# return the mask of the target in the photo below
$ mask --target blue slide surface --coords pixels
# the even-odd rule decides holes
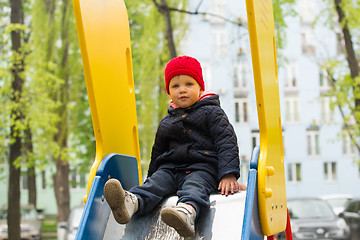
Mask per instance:
[[[184,239],[176,233],[176,231],[169,227],[161,221],[160,211],[163,206],[170,205],[175,205],[177,201],[177,196],[172,196],[165,200],[147,216],[138,216],[135,214],[129,223],[125,225],[116,224],[110,209],[103,195],[103,188],[106,181],[110,178],[117,178],[126,190],[138,184],[137,162],[135,157],[116,154],[110,154],[101,161],[92,185],[77,234],[75,239],[88,240],[93,240],[104,239],[108,240],[143,239]],[[248,178],[247,191],[240,192],[226,197],[216,193],[211,194],[210,199],[211,207],[198,218],[196,225],[196,234],[194,237],[185,239],[239,239],[245,240],[249,239],[253,240],[264,239],[264,235],[262,234],[259,221],[257,201],[257,164],[259,153],[259,147],[256,147],[253,152],[250,165],[250,169]]]

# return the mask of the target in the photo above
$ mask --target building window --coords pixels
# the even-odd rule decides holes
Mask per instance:
[[[252,130],[252,146],[253,150],[256,146],[260,145],[260,135],[259,130]]]
[[[286,98],[285,96],[285,104],[286,118],[285,118],[287,123],[297,123],[299,120],[299,115],[298,98],[295,96],[289,97],[291,96],[287,96]]]
[[[252,130],[252,140],[251,138],[252,144],[252,148],[253,150],[256,146],[260,146],[260,134],[259,130],[255,129],[257,130]],[[284,137],[285,139],[284,133],[283,131],[282,134],[282,140],[284,144]],[[285,147],[283,143],[283,153],[285,156]]]
[[[307,130],[307,150],[308,156],[312,157],[316,157],[320,156],[320,148],[319,131],[317,130],[310,129],[312,130]]]
[[[284,142],[285,144],[285,137],[283,129],[282,131],[282,141],[283,155],[284,157],[286,155],[285,146]]]
[[[360,210],[360,206],[357,201],[351,203],[346,207],[346,211],[349,212],[353,213],[355,217],[356,216],[357,216]]]
[[[76,170],[72,170],[70,174],[70,182],[71,188],[77,188],[77,175]]]
[[[216,56],[225,56],[227,52],[227,33],[225,28],[221,27],[214,27],[212,30],[212,38],[213,44],[212,48],[213,50],[213,54]]]
[[[248,122],[248,100],[245,98],[238,98],[236,99],[235,100],[235,122],[237,123],[241,123],[243,124]]]
[[[299,6],[299,12],[300,18],[302,23],[307,24],[312,24],[315,19],[314,5],[314,1],[312,0],[301,0],[298,2]]]
[[[234,85],[235,91],[247,91],[248,89],[248,80],[250,72],[250,69],[248,65],[241,62],[242,63],[238,63],[235,65],[234,78]]]
[[[43,170],[41,173],[43,174],[41,174],[42,180],[42,189],[45,190],[47,186],[46,173],[47,172]]]
[[[322,96],[320,102],[321,100],[321,119],[323,123],[330,123],[334,122],[334,110],[333,112],[330,106],[331,104],[331,98],[328,96]]]
[[[209,63],[205,61],[201,61],[201,65],[202,69],[203,77],[205,85],[205,88],[208,89],[212,89],[212,78],[210,65]]]
[[[23,171],[21,174],[21,189],[24,190],[28,190],[28,175],[27,171]]]
[[[301,33],[302,49],[302,53],[305,55],[311,55],[311,56],[315,55],[315,43],[316,41],[314,31],[315,30],[311,29],[305,28],[307,29],[303,29]]]
[[[326,92],[330,90],[332,85],[330,79],[326,70],[324,69],[322,69],[319,74],[319,80],[320,90],[324,92]]]
[[[292,90],[297,89],[298,75],[298,67],[296,63],[289,63],[285,68],[286,73],[285,82],[284,84],[285,90]]]
[[[70,184],[72,189],[82,189],[86,187],[86,177],[84,173],[79,173],[79,171],[77,170],[72,170],[70,173]]]
[[[324,177],[326,181],[333,181],[337,179],[337,175],[336,162],[325,162],[324,165]]]
[[[337,41],[337,54],[340,55],[344,54],[345,50],[345,43],[341,33],[339,32],[341,32],[340,27],[336,27],[336,31],[337,31],[336,35]]]
[[[288,181],[291,183],[296,183],[301,182],[301,164],[299,163],[289,163],[288,166]]]
[[[223,24],[225,23],[224,19],[221,18],[219,18],[227,15],[226,14],[226,1],[222,0],[212,0],[210,6],[209,11],[211,14],[206,16],[209,21],[213,24]],[[217,15],[215,16],[213,16],[212,14]],[[218,16],[221,16],[219,17],[216,17]]]
[[[342,142],[343,154],[346,156],[352,157],[355,156],[356,152],[355,146],[350,137],[349,134],[343,134],[342,137]]]

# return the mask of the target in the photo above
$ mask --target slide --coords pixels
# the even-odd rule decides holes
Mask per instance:
[[[177,196],[172,196],[162,202],[163,203],[150,214],[145,216],[134,216],[129,223],[125,225],[121,225],[116,222],[109,207],[104,198],[103,189],[105,183],[109,178],[115,178],[121,181],[125,189],[129,189],[133,185],[137,184],[137,160],[133,157],[116,154],[110,154],[104,158],[100,164],[92,185],[77,234],[76,239],[92,240],[102,239],[107,240],[169,239],[185,239],[178,235],[176,231],[162,222],[160,215],[160,211],[163,206],[176,204],[177,200]],[[203,213],[196,223],[196,235],[190,239],[211,239],[215,240],[232,239],[265,239],[260,227],[257,203],[257,191],[256,187],[257,175],[257,162],[259,155],[259,146],[254,149],[251,161],[251,169],[249,175],[247,191],[240,192],[226,197],[220,194],[215,193],[210,196],[211,207],[207,212]]]
[[[96,156],[90,171],[86,195],[84,199],[85,207],[76,238],[80,240],[103,239],[182,239],[175,231],[163,224],[159,216],[159,212],[162,206],[176,204],[176,196],[169,197],[151,214],[142,217],[134,216],[126,226],[117,224],[103,195],[103,188],[106,181],[111,178],[119,179],[126,190],[142,182],[134,84],[132,73],[132,66],[129,21],[124,0],[73,0],[73,4],[82,59],[96,143]],[[285,230],[291,233],[287,210],[279,97],[272,0],[246,0],[248,22],[254,77],[260,136],[260,145],[253,150],[246,192],[242,192],[226,197],[216,193],[210,196],[211,208],[199,218],[196,227],[196,236],[192,239],[264,239],[264,235],[273,240],[273,235]]]

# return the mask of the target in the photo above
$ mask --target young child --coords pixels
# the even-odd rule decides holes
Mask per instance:
[[[156,205],[167,196],[175,194],[179,197],[176,207],[166,207],[161,210],[161,217],[164,222],[175,229],[182,237],[189,237],[195,235],[195,219],[202,211],[210,207],[209,195],[217,190],[223,195],[227,196],[241,190],[246,190],[245,186],[238,184],[239,172],[239,154],[236,135],[225,113],[220,106],[219,96],[214,93],[204,92],[205,88],[200,63],[194,58],[187,56],[181,56],[171,60],[165,70],[165,76],[166,90],[171,99],[167,115],[161,120],[157,131],[147,178],[143,185],[134,187],[128,191],[124,191],[119,181],[115,179],[111,179],[106,182],[104,189],[104,194],[117,222],[124,224],[129,222],[133,214],[146,214],[153,210]]]

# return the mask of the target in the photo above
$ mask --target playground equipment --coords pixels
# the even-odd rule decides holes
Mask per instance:
[[[135,103],[134,85],[132,74],[131,47],[127,12],[123,0],[73,0],[74,9],[85,75],[96,142],[96,157],[89,176],[85,210],[75,239],[182,239],[176,232],[161,222],[159,215],[160,205],[151,215],[140,218],[134,217],[126,226],[117,224],[114,220],[109,207],[103,196],[103,187],[108,178],[118,178],[126,190],[142,182]],[[255,85],[260,134],[260,146],[253,150],[248,181],[247,192],[238,193],[228,197],[217,194],[210,195],[211,208],[198,220],[195,239],[240,239],[263,239],[265,234],[271,240],[273,234],[286,230],[291,240],[291,232],[288,217],[286,199],[279,96],[277,77],[276,54],[272,4],[272,0],[246,0]],[[163,202],[162,206],[176,203],[175,195]]]

